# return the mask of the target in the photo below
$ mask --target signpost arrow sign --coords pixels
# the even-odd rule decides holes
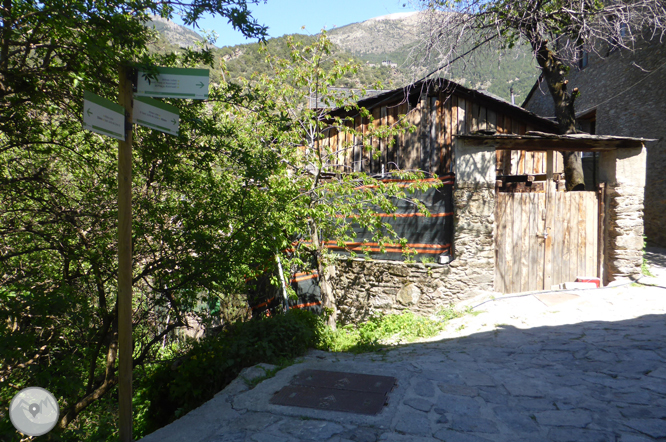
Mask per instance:
[[[208,99],[209,77],[209,69],[203,69],[169,68],[157,67],[157,79],[147,80],[145,71],[139,71],[137,81],[137,89],[136,96],[175,98]]]
[[[134,105],[133,122],[143,126],[158,130],[162,132],[177,136],[179,128],[179,112],[178,108],[154,99],[140,96],[134,97]]]
[[[84,107],[86,110],[83,116],[83,127],[94,132],[121,140],[125,141],[125,109],[120,105],[90,92],[84,90]]]

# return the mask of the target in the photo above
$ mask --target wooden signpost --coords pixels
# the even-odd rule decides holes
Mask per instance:
[[[121,442],[132,442],[132,374],[133,366],[132,351],[133,347],[132,328],[132,167],[133,122],[135,123],[173,135],[177,135],[179,128],[178,108],[146,97],[152,96],[181,98],[204,99],[208,97],[208,69],[157,68],[158,78],[150,82],[140,73],[138,79],[136,98],[134,98],[132,75],[129,68],[122,65],[119,69],[119,95],[117,104],[89,92],[84,91],[84,109],[83,124],[85,129],[118,139],[118,303],[119,419],[119,436]]]
[[[133,141],[132,118],[132,86],[127,68],[121,67],[119,71],[120,88],[119,93],[119,103],[126,111],[125,129],[126,133],[125,140],[119,141],[118,162],[118,292],[118,343],[119,375],[119,434],[121,442],[132,442],[132,350],[133,346],[132,329],[132,197],[132,145]]]

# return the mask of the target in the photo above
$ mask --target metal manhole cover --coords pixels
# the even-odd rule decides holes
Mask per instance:
[[[374,415],[379,413],[387,402],[389,392],[394,388],[396,381],[394,377],[367,375],[363,374],[314,370],[305,370],[295,376],[290,383],[279,391],[271,398],[270,403],[278,405],[291,406]]]
[[[370,392],[387,394],[392,390],[396,382],[395,378],[387,376],[370,375],[354,373],[338,372],[315,370],[304,370],[293,378],[290,384],[317,387],[339,389],[366,392]]]

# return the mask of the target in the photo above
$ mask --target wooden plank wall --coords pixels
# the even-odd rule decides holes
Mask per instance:
[[[523,134],[534,129],[525,123],[457,95],[442,92],[435,96],[424,96],[411,109],[407,102],[396,101],[371,109],[372,122],[367,118],[355,117],[353,125],[362,135],[350,136],[340,134],[335,130],[330,130],[324,145],[330,146],[331,152],[338,152],[339,165],[338,171],[362,171],[374,174],[381,173],[383,164],[385,173],[397,169],[422,170],[441,175],[453,171],[453,145],[455,135],[474,132],[480,130],[495,130],[499,133]],[[541,152],[497,151],[497,175],[536,175],[546,173],[546,154]],[[405,119],[417,129],[397,136],[391,146],[388,139],[366,139],[370,127],[397,124],[401,119]],[[558,173],[563,168],[560,154],[554,170]],[[376,159],[373,155],[374,151],[380,153]]]
[[[544,239],[538,236],[545,229],[545,221],[541,214],[545,204],[545,194],[531,193],[497,193],[496,218],[497,230],[496,243],[495,290],[504,293],[514,293],[524,291],[543,290]]]
[[[579,276],[598,276],[597,256],[598,248],[598,201],[596,192],[557,192],[552,194],[554,207],[553,229],[552,233],[553,243],[550,251],[546,250],[546,253],[552,253],[552,285],[569,281],[573,281]]]
[[[496,261],[495,274],[495,290],[504,293],[515,293],[536,290],[549,290],[552,285],[574,280],[579,276],[598,276],[598,201],[596,192],[553,192],[549,193],[497,193],[496,218],[497,232],[495,248]],[[548,231],[548,238],[543,237],[544,231]]]

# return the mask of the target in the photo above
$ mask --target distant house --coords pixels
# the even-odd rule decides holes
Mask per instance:
[[[606,47],[599,51],[603,55],[581,53],[577,66],[573,66],[569,75],[569,90],[577,87],[582,94],[576,101],[576,114],[581,130],[593,134],[613,135],[650,138],[658,140],[647,144],[647,174],[644,199],[645,213],[645,233],[649,242],[666,247],[666,164],[666,45],[656,39],[652,41],[640,41],[634,52],[617,47]],[[537,81],[522,106],[541,116],[550,118],[554,116],[553,102],[545,84]],[[598,158],[592,155],[583,159],[586,172],[586,187],[593,187],[598,181]]]

